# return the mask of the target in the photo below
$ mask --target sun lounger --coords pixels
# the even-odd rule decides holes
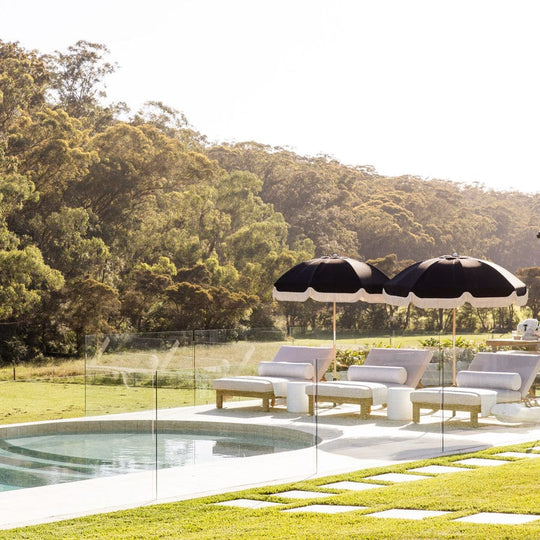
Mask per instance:
[[[461,411],[470,412],[470,419],[473,427],[478,427],[478,415],[487,416],[491,413],[491,409],[495,404],[519,402],[525,398],[540,368],[540,355],[532,354],[526,354],[484,352],[476,354],[468,369],[457,374],[456,387],[438,387],[421,389],[412,392],[410,398],[413,405],[413,422],[420,422],[420,409],[442,410]]]
[[[348,381],[333,381],[309,385],[306,389],[309,400],[309,413],[313,416],[316,402],[331,402],[335,404],[350,403],[360,405],[360,412],[363,419],[369,417],[372,405],[386,405],[388,387],[403,387],[416,388],[432,356],[432,352],[428,350],[414,349],[373,348],[369,352],[364,365],[350,366],[347,373]]]
[[[287,382],[314,382],[323,378],[333,358],[333,347],[318,347],[288,346],[281,346],[273,360],[269,362],[261,362],[258,366],[258,376],[244,376],[219,378],[213,381],[213,387],[216,391],[216,408],[222,408],[224,396],[241,396],[262,398],[263,402],[263,411],[269,411],[270,403],[274,403],[276,397],[287,397]]]

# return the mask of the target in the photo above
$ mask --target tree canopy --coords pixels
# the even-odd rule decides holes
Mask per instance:
[[[129,111],[124,104],[106,104],[106,77],[117,69],[106,46],[83,41],[49,56],[24,49],[20,44],[0,41],[0,335],[6,344],[16,339],[25,344],[28,355],[76,352],[85,333],[233,327],[271,321],[284,315],[291,324],[314,325],[328,321],[325,305],[277,306],[271,299],[272,284],[278,276],[294,264],[312,257],[336,253],[372,262],[391,276],[413,261],[454,252],[492,260],[520,274],[531,287],[531,314],[538,317],[538,247],[531,248],[538,226],[540,196],[513,192],[497,192],[478,185],[471,186],[438,179],[428,180],[412,176],[385,177],[369,166],[348,167],[327,156],[301,156],[288,149],[251,142],[212,144],[188,122],[183,114],[161,103],[149,102],[141,111]],[[409,312],[399,315],[387,306],[355,306],[340,309],[342,325],[384,329],[396,324],[435,328],[438,319]],[[485,327],[488,323],[463,311],[462,327]]]

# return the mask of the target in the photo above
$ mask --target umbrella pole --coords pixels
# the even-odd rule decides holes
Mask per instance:
[[[334,380],[337,380],[337,370],[336,347],[336,302],[333,302],[333,369],[334,371],[333,376]]]
[[[453,336],[452,340],[453,352],[453,384],[455,387],[456,383],[456,308],[453,308]]]

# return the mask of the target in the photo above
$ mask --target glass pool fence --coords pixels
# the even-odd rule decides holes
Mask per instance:
[[[274,329],[258,329],[249,331],[227,330],[86,336],[84,374],[24,381],[34,402],[26,405],[43,411],[32,424],[10,424],[9,415],[4,417],[0,431],[0,491],[112,476],[147,500],[181,497],[190,493],[213,493],[250,485],[311,477],[320,471],[321,460],[342,459],[354,445],[340,454],[338,439],[344,426],[361,422],[358,410],[347,410],[331,419],[320,415],[318,407],[310,414],[304,388],[296,388],[294,397],[275,399],[267,413],[263,411],[261,398],[247,395],[227,397],[222,408],[217,408],[213,380],[218,378],[257,375],[259,362],[272,360],[282,345],[332,346],[332,333],[314,335],[297,328],[287,332]],[[424,386],[451,384],[453,352],[444,347],[434,347],[434,357],[422,381]],[[361,362],[370,347],[400,347],[393,335],[370,336],[370,343],[365,342],[364,336],[338,336],[338,349],[358,352],[357,360]],[[70,404],[55,414],[48,412],[47,402],[66,399],[66,394],[73,401],[72,406],[84,411],[83,415],[71,414]],[[466,349],[456,349],[459,370],[465,368],[472,356]],[[337,368],[337,379],[346,380],[346,364]],[[322,379],[334,380],[333,365]],[[337,404],[328,403],[325,410]],[[335,453],[333,459],[326,447]]]

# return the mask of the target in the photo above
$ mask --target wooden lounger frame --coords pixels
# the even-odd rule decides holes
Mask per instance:
[[[359,398],[331,396],[308,395],[309,411],[309,415],[314,415],[315,401],[320,402],[322,401],[335,403],[334,405],[346,403],[359,404],[360,406],[360,415],[361,419],[365,419],[369,418],[371,411],[371,406],[373,405],[373,401],[372,397],[366,398]]]
[[[478,417],[481,411],[481,405],[469,405],[461,404],[443,405],[442,407],[434,403],[413,402],[413,423],[420,423],[420,409],[431,409],[432,411],[443,410],[451,410],[454,414],[458,411],[469,412],[471,424],[475,428],[479,426],[478,421]]]
[[[265,392],[248,391],[234,390],[229,390],[224,389],[220,390],[216,390],[216,407],[220,410],[223,406],[224,396],[231,396],[253,397],[262,399],[262,407],[264,412],[269,412],[270,406],[274,406],[276,397],[273,391]]]

